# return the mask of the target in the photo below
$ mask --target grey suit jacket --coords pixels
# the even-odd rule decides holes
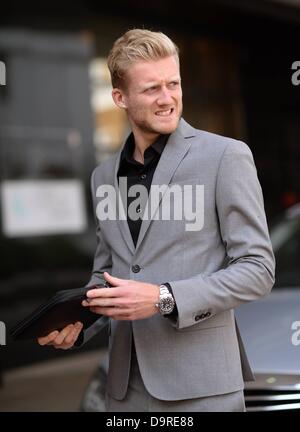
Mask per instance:
[[[269,293],[274,283],[274,258],[268,232],[261,190],[251,152],[247,146],[242,142],[195,129],[182,119],[177,129],[170,137],[162,154],[153,178],[152,185],[203,185],[204,200],[203,205],[204,217],[201,229],[192,232],[186,229],[186,220],[163,220],[154,217],[150,220],[143,220],[136,249],[133,243],[127,221],[97,220],[97,233],[98,245],[95,255],[93,273],[88,285],[96,283],[100,272],[107,270],[117,277],[158,284],[170,282],[178,309],[178,319],[174,321],[156,314],[150,318],[131,322],[110,320],[109,341],[110,358],[107,390],[112,397],[122,400],[126,394],[130,366],[132,333],[134,338],[140,371],[145,385],[151,395],[162,400],[177,400],[222,394],[242,389],[245,381],[253,378],[235,322],[233,309],[242,303],[254,300]],[[92,191],[95,209],[99,199],[96,195],[98,185],[109,184],[118,190],[117,173],[121,151],[114,157],[104,162],[93,171],[92,178]],[[101,320],[85,332],[85,341],[95,334],[101,327]],[[134,265],[141,267],[139,273],[132,270]],[[162,204],[162,199],[157,205],[157,212]]]

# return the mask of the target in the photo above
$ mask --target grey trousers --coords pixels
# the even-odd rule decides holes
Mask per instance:
[[[239,391],[231,393],[220,395],[201,398],[173,401],[166,401],[157,399],[149,394],[144,385],[140,372],[136,356],[133,353],[132,357],[131,368],[127,393],[123,400],[117,400],[106,394],[106,411],[109,412],[244,412],[245,410],[243,391]]]

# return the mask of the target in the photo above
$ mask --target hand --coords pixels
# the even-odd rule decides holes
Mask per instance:
[[[38,343],[43,346],[46,345],[51,345],[55,347],[53,348],[66,350],[72,348],[77,339],[84,325],[80,322],[77,322],[74,324],[70,324],[60,331],[56,330],[48,334],[47,336],[38,338]]]
[[[148,318],[159,312],[155,305],[159,300],[159,295],[160,291],[158,285],[131,280],[127,280],[113,277],[104,271],[104,278],[113,286],[109,288],[90,289],[87,293],[87,299],[82,302],[82,306],[90,307],[90,310],[95,313],[108,316],[116,320],[135,320]]]

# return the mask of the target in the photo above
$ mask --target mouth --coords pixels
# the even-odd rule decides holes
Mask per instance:
[[[167,117],[173,114],[174,110],[174,108],[171,108],[167,110],[160,110],[155,112],[155,115],[162,117]]]

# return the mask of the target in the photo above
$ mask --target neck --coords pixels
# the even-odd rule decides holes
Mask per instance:
[[[137,161],[141,163],[144,163],[144,154],[145,150],[149,147],[156,141],[159,136],[159,134],[153,134],[150,136],[138,136],[140,135],[133,132],[135,142],[135,146],[133,154],[133,158]]]
[[[135,147],[133,154],[133,158],[137,161],[143,164],[144,164],[144,153],[145,149],[143,150],[139,149],[136,144]]]

